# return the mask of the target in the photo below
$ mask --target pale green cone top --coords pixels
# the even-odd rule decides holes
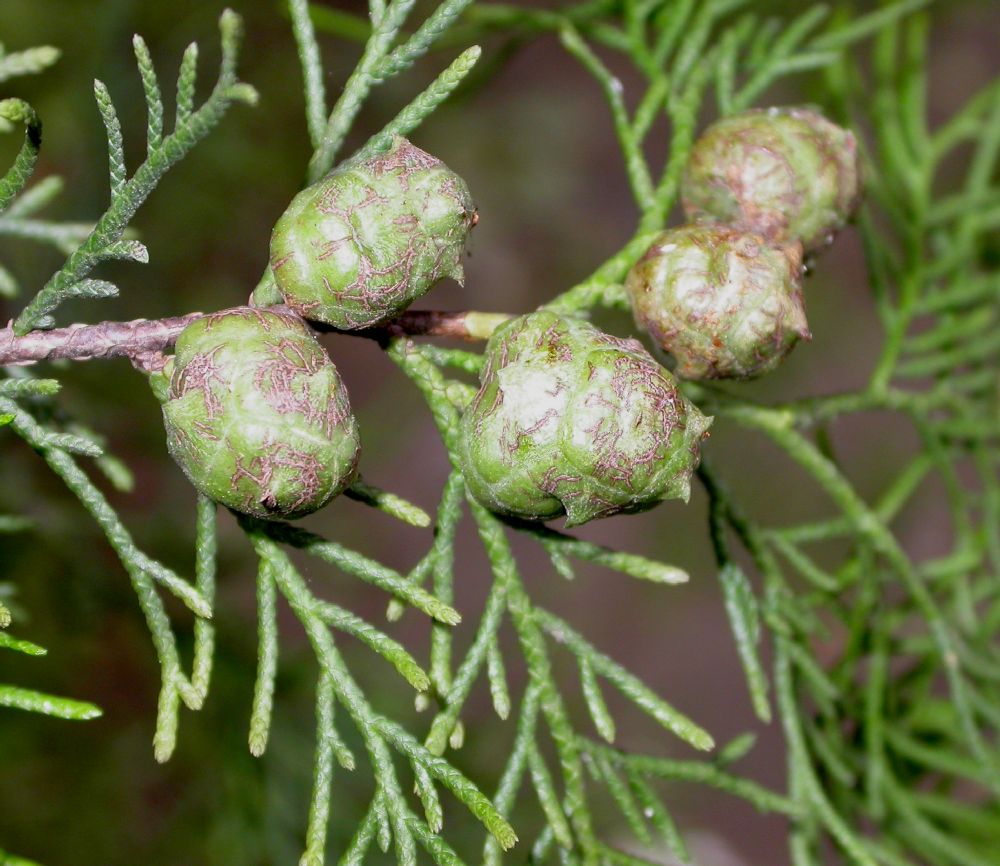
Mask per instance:
[[[648,332],[659,346],[676,358],[678,375],[687,379],[750,378],[775,369],[799,339],[810,339],[801,290],[801,248],[797,245],[781,247],[770,246],[763,237],[724,226],[706,224],[672,229],[661,233],[628,274],[626,287],[637,325]]]
[[[479,502],[496,513],[528,520],[547,520],[566,514],[568,526],[619,513],[642,511],[667,498],[688,499],[691,475],[700,460],[700,443],[713,420],[704,416],[681,394],[673,378],[634,340],[616,339],[584,321],[541,310],[509,321],[498,328],[488,343],[480,391],[462,418],[459,452],[468,488]]]
[[[179,335],[175,355],[153,385],[162,401],[168,449],[196,489],[220,503],[242,513],[265,519],[298,517],[316,511],[353,482],[360,453],[359,435],[343,382],[330,359],[298,315],[248,308],[223,311],[194,321]]]
[[[285,303],[306,318],[322,321],[343,329],[356,329],[377,325],[401,312],[445,276],[462,282],[466,238],[476,220],[476,211],[465,182],[436,158],[419,149],[402,137],[396,137],[389,151],[366,160],[346,162],[322,180],[298,194],[276,224],[271,239],[271,268]]]
[[[860,175],[856,139],[851,132],[832,123],[817,112],[803,108],[756,109],[722,119],[709,126],[693,146],[681,181],[683,208],[691,221],[718,221],[762,234],[774,243],[799,241],[807,252],[828,245],[856,208],[860,194]]]

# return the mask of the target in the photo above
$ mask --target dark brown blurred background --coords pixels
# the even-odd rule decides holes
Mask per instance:
[[[0,679],[98,702],[106,712],[101,720],[79,724],[0,712],[0,846],[52,866],[295,864],[307,809],[312,748],[314,661],[291,617],[282,618],[283,652],[272,744],[262,761],[246,752],[246,729],[255,664],[253,556],[228,515],[222,522],[217,659],[212,693],[203,713],[182,715],[179,751],[167,766],[154,764],[151,747],[159,669],[126,576],[96,528],[35,455],[9,435],[0,437],[0,512],[27,512],[38,521],[35,532],[1,539],[0,580],[13,580],[31,617],[15,630],[52,650],[43,661],[0,655]],[[499,43],[487,43],[484,63],[497,71],[444,106],[413,138],[467,178],[480,210],[464,287],[440,285],[419,306],[524,312],[584,277],[632,234],[635,217],[605,104],[594,81],[549,37],[500,61]],[[279,3],[236,1],[248,29],[240,74],[261,91],[257,109],[235,107],[216,132],[168,176],[134,221],[150,250],[150,264],[108,268],[123,289],[121,299],[67,308],[60,321],[149,318],[244,302],[266,262],[269,229],[299,185],[308,156],[298,67],[286,17]],[[643,516],[605,520],[579,530],[582,536],[680,564],[693,575],[686,587],[657,587],[584,567],[573,584],[558,578],[532,545],[515,538],[530,590],[723,741],[747,729],[761,738],[740,768],[766,784],[783,787],[783,747],[777,727],[755,724],[724,614],[706,533],[704,499],[697,490],[688,506],[673,501]],[[60,173],[68,188],[47,214],[63,219],[91,220],[105,208],[107,188],[103,132],[90,89],[95,76],[108,83],[122,117],[130,166],[143,158],[144,107],[131,53],[131,33],[144,33],[168,93],[186,43],[200,41],[203,96],[218,58],[216,19],[223,6],[201,0],[5,0],[0,6],[0,38],[11,51],[46,42],[64,50],[60,63],[42,76],[9,81],[0,92],[29,99],[45,121],[45,143],[37,177]],[[99,432],[136,473],[135,493],[110,495],[142,547],[186,574],[191,571],[193,493],[166,454],[158,408],[139,375],[122,361],[61,367],[62,404]],[[373,344],[342,337],[326,343],[349,386],[364,436],[365,477],[433,509],[448,467],[423,402]],[[820,261],[806,288],[814,341],[800,348],[779,371],[746,391],[767,400],[837,391],[862,384],[880,343],[858,243],[850,229]],[[781,866],[787,862],[784,825],[723,794],[678,784],[667,799],[702,866]],[[930,77],[932,120],[939,120],[1000,69],[996,49],[1000,7],[994,2],[940,2],[935,9]],[[719,424],[705,452],[759,518],[777,523],[828,514],[828,506],[785,458]],[[430,539],[352,502],[338,500],[306,525],[405,571]],[[870,416],[833,430],[850,475],[865,495],[877,491],[915,442],[886,418]],[[497,722],[482,684],[468,705],[466,745],[452,759],[490,792],[513,725]],[[420,732],[428,722],[412,711],[412,694],[377,657],[345,640],[347,655],[378,705]],[[403,80],[376,90],[348,144],[358,146],[434,76],[451,57],[435,53]],[[467,619],[456,640],[467,646],[489,578],[468,521],[458,550],[457,603]],[[367,770],[336,774],[330,862],[340,854],[369,798]],[[949,542],[930,486],[900,524],[910,551],[929,556]],[[306,563],[311,584],[367,617],[381,619],[385,596],[325,567]],[[48,249],[2,241],[0,259],[33,291],[62,260]],[[622,710],[621,744],[691,758],[690,750]],[[328,90],[334,97],[359,56],[359,45],[324,38]],[[391,630],[423,655],[428,623],[412,613]],[[446,817],[460,851],[478,851],[479,831],[463,839],[464,812],[446,803]],[[771,94],[769,103],[821,101],[809,78]],[[575,665],[556,652],[568,695],[577,710]],[[801,2],[756,3],[753,7],[796,15]],[[518,829],[532,839],[530,793]],[[17,136],[6,136],[0,147],[4,165],[14,153]],[[602,319],[611,331],[629,332],[629,320]],[[638,80],[617,64],[633,101]],[[175,610],[186,643],[191,635],[185,614]],[[19,308],[0,301],[0,322]],[[601,823],[618,826],[610,808]],[[526,844],[510,860],[523,862]]]

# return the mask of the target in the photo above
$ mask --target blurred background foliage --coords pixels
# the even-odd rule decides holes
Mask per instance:
[[[313,727],[313,657],[290,617],[282,621],[285,635],[271,748],[261,761],[249,756],[245,732],[255,670],[253,553],[229,517],[222,516],[218,650],[212,692],[203,713],[183,718],[178,752],[167,766],[154,764],[151,747],[158,679],[154,656],[129,583],[113,553],[59,481],[13,437],[0,437],[0,513],[28,503],[35,530],[2,539],[0,578],[17,583],[17,602],[31,616],[20,632],[50,648],[49,657],[26,664],[0,655],[0,679],[96,702],[106,711],[99,721],[75,724],[5,711],[0,718],[0,845],[52,866],[290,864],[298,857],[310,783]],[[414,140],[468,179],[480,212],[463,289],[451,283],[436,287],[420,306],[525,312],[579,280],[630,237],[635,216],[605,103],[591,78],[548,36],[529,43],[487,42],[482,72],[420,130]],[[62,317],[151,318],[244,303],[266,263],[269,229],[299,186],[310,150],[304,126],[299,68],[284,9],[266,0],[236,0],[248,30],[240,75],[262,94],[256,110],[238,108],[155,192],[136,220],[151,263],[113,267],[123,296]],[[760,742],[744,763],[745,773],[781,789],[784,753],[778,730],[755,723],[725,618],[705,525],[706,502],[698,489],[689,506],[673,501],[648,514],[588,524],[579,535],[681,565],[694,576],[686,587],[667,589],[580,567],[577,581],[569,585],[526,543],[517,549],[538,602],[562,614],[723,742],[743,730],[756,730]],[[219,5],[196,0],[2,0],[0,38],[10,50],[50,43],[63,50],[61,62],[42,76],[9,82],[1,95],[26,97],[44,118],[45,138],[37,178],[60,173],[67,187],[48,215],[85,221],[104,211],[107,187],[104,136],[90,89],[95,76],[108,83],[124,123],[127,157],[141,158],[144,104],[130,49],[132,32],[143,33],[164,79],[170,81],[188,41],[199,39],[209,69]],[[65,366],[63,404],[100,433],[137,476],[132,494],[108,493],[144,549],[187,574],[193,533],[193,492],[167,456],[158,408],[143,380],[123,361]],[[340,337],[325,342],[347,382],[364,433],[364,475],[430,509],[447,475],[447,461],[422,401],[373,343]],[[806,292],[814,338],[766,381],[743,387],[776,400],[858,387],[869,371],[879,340],[858,240],[848,229],[811,275]],[[701,866],[780,866],[787,863],[784,823],[723,794],[685,787],[671,801]],[[996,2],[947,0],[936,5],[929,72],[932,122],[1000,71],[996,47],[1000,10]],[[728,474],[739,496],[764,523],[829,515],[787,457],[719,426],[705,450],[716,465],[740,468]],[[833,435],[859,493],[880,490],[918,444],[888,417],[867,415],[834,425]],[[423,548],[424,534],[340,499],[305,523],[405,571]],[[482,683],[468,705],[466,743],[455,763],[491,791],[514,725],[497,721]],[[899,524],[902,542],[917,560],[949,550],[939,490],[929,484]],[[441,67],[433,54],[406,80],[377,89],[353,134],[354,147],[379,128]],[[372,654],[347,644],[348,659],[378,706],[416,727],[410,693],[390,681]],[[340,774],[335,783],[330,853],[341,851],[370,797],[363,774]],[[457,608],[478,609],[490,580],[482,555],[469,536],[458,548]],[[34,289],[62,260],[50,249],[3,242],[0,254],[24,285]],[[380,617],[385,596],[304,562],[304,574],[367,617]],[[335,94],[357,60],[358,43],[323,37],[328,89]],[[663,733],[631,714],[622,714],[621,744],[662,751]],[[427,622],[411,613],[391,631],[411,647],[425,646]],[[806,76],[800,89],[771,92],[764,103],[796,103],[815,99]],[[797,0],[754,3],[778,14],[801,11]],[[632,323],[609,315],[601,324],[623,334]],[[0,142],[0,160],[10,161],[18,136]],[[359,1],[329,6],[361,14]],[[0,322],[17,311],[0,299]],[[663,147],[666,130],[658,130],[649,148]],[[630,70],[616,67],[629,93]]]

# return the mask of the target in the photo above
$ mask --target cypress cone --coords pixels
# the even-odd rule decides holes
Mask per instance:
[[[677,374],[687,379],[751,378],[774,369],[800,339],[810,339],[801,290],[801,249],[800,245],[772,247],[765,238],[729,227],[709,224],[675,228],[661,233],[627,276],[626,287],[637,325],[648,332],[659,346],[678,361]]]
[[[581,320],[541,311],[513,319],[498,328],[488,343],[480,390],[462,418],[459,452],[469,490],[480,503],[497,513],[526,520],[547,520],[566,514],[568,527],[615,514],[643,511],[668,498],[688,499],[691,475],[699,461],[699,446],[711,422],[682,395],[672,377],[634,340],[618,339]]]
[[[302,319],[294,314],[244,307],[208,315],[188,325],[177,340],[175,355],[152,383],[161,398],[169,452],[199,492],[239,512],[261,518],[295,518],[316,511],[353,482],[360,453],[360,440],[343,383],[334,365]]]
[[[764,236],[773,243],[801,243],[807,252],[826,246],[854,211],[860,197],[860,173],[855,135],[808,108],[754,109],[722,119],[709,126],[693,146],[682,179],[681,191],[684,210],[690,220],[726,223]]]
[[[436,158],[397,136],[388,152],[363,160],[347,161],[322,180],[299,193],[276,224],[271,238],[271,268],[286,305],[305,317],[350,330],[374,326],[400,313],[442,278],[450,277],[462,283],[465,242],[478,217],[465,182]]]

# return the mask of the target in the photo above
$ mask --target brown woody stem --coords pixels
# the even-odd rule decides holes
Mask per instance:
[[[0,366],[25,365],[54,359],[86,360],[106,358],[127,358],[140,369],[151,370],[162,366],[163,352],[171,348],[183,328],[206,313],[191,313],[186,315],[155,320],[140,319],[127,322],[104,322],[90,325],[76,324],[57,329],[33,331],[23,336],[14,336],[10,325],[0,331]],[[355,331],[340,331],[318,323],[311,323],[317,330],[347,334],[381,340],[402,335],[448,337],[469,340],[487,339],[494,328],[507,319],[509,315],[464,311],[408,311],[379,327]]]

